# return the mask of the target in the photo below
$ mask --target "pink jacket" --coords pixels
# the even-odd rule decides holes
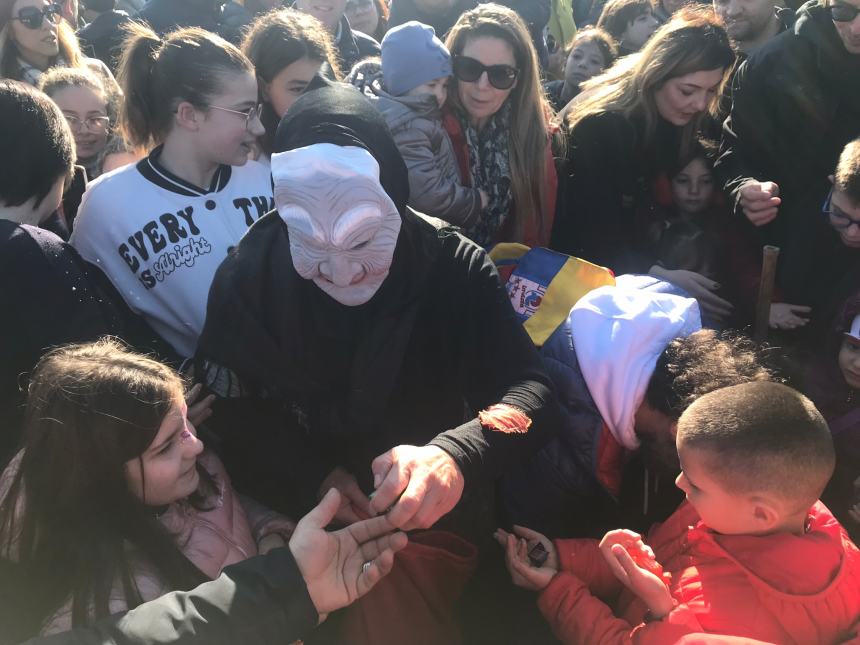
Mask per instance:
[[[237,494],[221,461],[214,453],[204,451],[198,458],[198,463],[212,476],[218,487],[218,493],[205,501],[204,506],[212,510],[199,511],[184,500],[173,503],[159,516],[159,520],[175,538],[178,546],[184,555],[209,578],[215,579],[225,567],[258,554],[258,543],[266,536],[274,533],[281,534],[286,542],[295,525],[281,515]],[[147,563],[140,561],[135,572],[135,582],[144,601],[151,600],[171,591]],[[71,600],[46,622],[41,630],[44,635],[71,629]],[[20,464],[22,453],[18,453],[0,477],[0,499],[6,496]],[[116,586],[109,603],[111,614],[129,609],[120,587]]]
[[[705,634],[737,637],[736,642],[762,641],[783,644],[828,644],[849,641],[860,613],[860,552],[825,506],[818,502],[809,513],[809,531],[801,536],[782,534],[761,537],[719,535],[702,524],[692,506],[685,502],[666,522],[652,530],[647,541],[665,570],[672,574],[671,592],[678,605],[660,621],[645,623],[646,606],[619,583],[600,554],[595,540],[557,540],[561,570],[539,597],[539,607],[563,642],[593,645],[632,643],[654,644],[675,643],[685,637],[696,643],[710,642]],[[715,642],[730,642],[717,638]]]

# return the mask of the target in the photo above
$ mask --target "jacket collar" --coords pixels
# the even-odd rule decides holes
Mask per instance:
[[[232,167],[228,165],[221,165],[213,176],[212,181],[208,189],[204,189],[184,180],[167,170],[159,161],[163,146],[158,146],[144,159],[137,163],[137,169],[146,179],[164,189],[182,195],[192,197],[198,197],[223,190],[228,184],[232,174]]]

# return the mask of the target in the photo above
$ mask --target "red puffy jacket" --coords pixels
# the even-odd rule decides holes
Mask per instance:
[[[593,645],[624,643],[669,644],[695,633],[717,634],[782,644],[831,644],[849,640],[860,613],[860,552],[828,510],[820,501],[810,511],[808,532],[801,536],[785,533],[759,537],[716,534],[701,523],[693,507],[685,501],[666,522],[653,528],[647,539],[657,559],[672,576],[671,592],[678,605],[660,621],[645,623],[646,605],[617,581],[599,551],[596,540],[557,540],[561,571],[539,597],[539,607],[563,642]],[[615,612],[599,598],[613,603]]]

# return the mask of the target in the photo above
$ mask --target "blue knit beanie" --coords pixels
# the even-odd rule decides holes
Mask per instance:
[[[389,30],[381,41],[381,55],[384,84],[389,93],[395,96],[401,96],[418,86],[437,78],[450,76],[452,72],[451,56],[445,45],[436,37],[433,27],[414,21],[410,21]]]

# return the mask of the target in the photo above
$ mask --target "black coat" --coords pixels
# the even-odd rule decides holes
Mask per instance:
[[[401,215],[401,226],[388,276],[370,301],[348,308],[329,297],[312,282],[299,276],[293,267],[288,228],[276,210],[256,222],[217,271],[210,290],[206,322],[199,341],[199,355],[233,371],[258,399],[251,403],[257,423],[241,410],[236,415],[237,423],[221,422],[224,460],[238,488],[276,508],[300,515],[309,509],[325,476],[339,466],[354,474],[367,493],[372,489],[370,465],[375,457],[400,444],[440,446],[454,458],[470,488],[491,482],[511,461],[537,450],[555,427],[556,406],[551,383],[530,340],[514,313],[494,266],[482,249],[450,229],[438,230],[408,209],[408,173],[382,116],[363,96],[348,87],[330,86],[307,93],[297,101],[279,127],[275,150],[290,150],[320,143],[364,147],[380,165],[380,183]],[[528,433],[512,434],[484,429],[476,413],[498,402],[519,408],[534,421]]]
[[[101,14],[89,24],[78,31],[77,36],[83,52],[88,56],[101,59],[109,68],[115,75],[117,68],[124,36],[123,28],[130,20],[129,15],[122,11],[110,11]]]
[[[66,343],[92,341],[105,334],[119,334],[121,325],[118,312],[109,299],[92,281],[88,275],[86,265],[74,249],[55,235],[41,229],[0,219],[0,307],[4,313],[0,321],[0,334],[5,340],[0,347],[0,464],[4,465],[17,448],[23,419],[23,408],[26,398],[26,378],[47,348]]]
[[[760,229],[761,242],[779,245],[782,249],[777,280],[786,301],[798,304],[816,304],[821,275],[832,275],[827,268],[837,239],[821,214],[821,207],[830,187],[827,177],[834,172],[839,155],[846,144],[860,135],[860,56],[846,52],[823,2],[816,0],[803,5],[793,28],[782,33],[753,53],[739,69],[732,87],[732,109],[723,131],[722,153],[717,166],[718,173],[737,203],[740,189],[747,180],[774,181],[779,185],[782,202],[776,220]]]
[[[240,643],[259,645],[276,645],[294,641],[311,633],[318,621],[318,615],[296,563],[288,548],[279,548],[265,555],[252,558],[227,567],[219,577],[190,591],[173,592],[146,603],[129,612],[105,619],[93,626],[27,641],[26,645],[134,645],[142,643],[153,645],[233,645]]]
[[[657,176],[669,173],[677,163],[680,150],[680,129],[664,121],[658,123],[654,146],[642,146],[642,127],[616,112],[584,118],[569,135],[567,159],[559,173],[559,195],[550,248],[610,268],[617,274],[647,272],[656,259],[654,251],[647,243],[647,231],[658,210],[653,193],[653,185]]]
[[[372,37],[361,32],[353,31],[346,16],[342,16],[340,23],[340,36],[335,43],[340,65],[344,74],[348,73],[355,64],[369,57],[375,57],[380,55],[381,51],[379,43]]]

